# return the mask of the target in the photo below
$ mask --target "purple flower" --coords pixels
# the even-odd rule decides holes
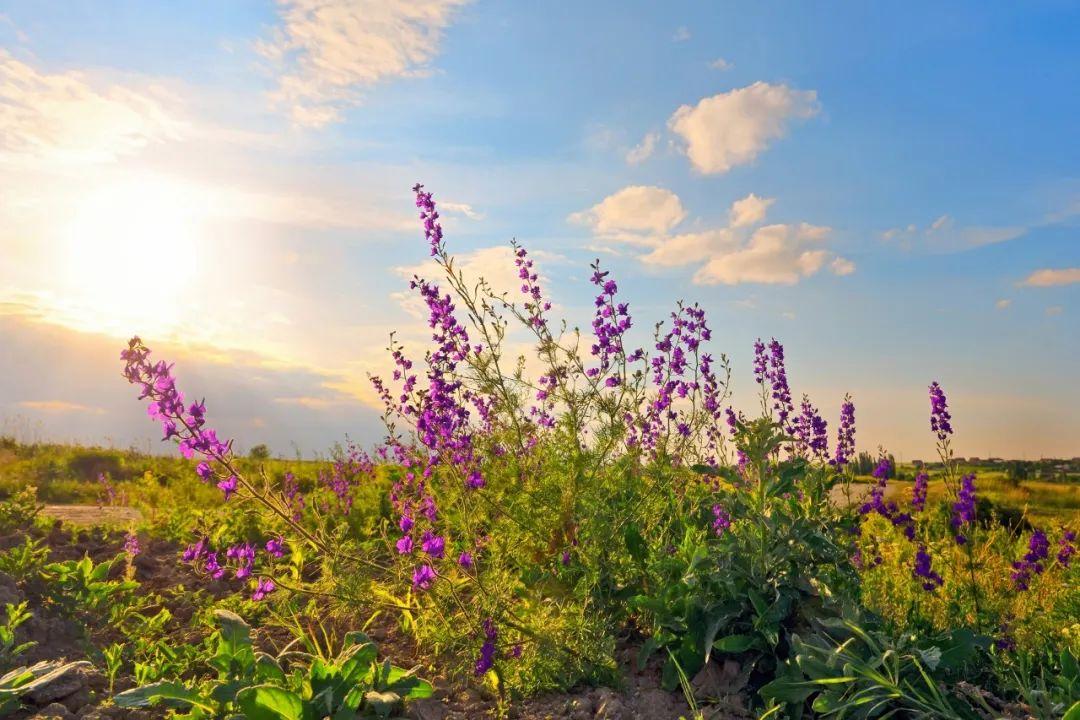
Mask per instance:
[[[196,474],[205,482],[209,482],[211,479],[213,474],[211,466],[205,461],[200,461],[196,467]]]
[[[272,579],[266,578],[262,578],[258,582],[255,590],[252,595],[252,601],[260,601],[266,598],[268,595],[276,590],[276,586]]]
[[[423,564],[414,570],[412,581],[414,589],[427,591],[430,588],[436,578],[436,574],[431,566],[427,564]]]
[[[138,537],[134,532],[129,532],[126,537],[123,547],[124,552],[130,557],[134,557],[140,554],[141,549]]]
[[[955,541],[962,546],[968,539],[962,534],[961,530],[964,526],[974,523],[976,515],[976,503],[975,474],[966,474],[961,479],[961,488],[957,495],[957,502],[952,505],[953,512],[951,522],[952,527],[956,530]]]
[[[255,558],[255,547],[249,543],[244,543],[229,547],[226,551],[226,558],[232,560],[236,563],[235,576],[238,580],[251,576]]]
[[[462,568],[469,569],[473,568],[474,564],[474,559],[471,553],[464,551],[459,554],[458,563]]]
[[[924,590],[929,592],[934,590],[943,584],[943,579],[939,574],[932,570],[932,560],[924,545],[920,545],[915,556],[915,564],[913,570],[913,576],[922,580],[922,586]]]
[[[1057,556],[1058,562],[1064,567],[1069,567],[1072,556],[1076,553],[1075,543],[1077,536],[1076,532],[1069,530],[1064,530],[1062,537],[1058,540],[1059,550]]]
[[[714,519],[711,526],[718,537],[731,527],[732,521],[730,514],[719,504],[714,504],[712,508]]]
[[[793,421],[792,428],[797,439],[800,449],[809,450],[815,458],[822,460],[827,457],[828,449],[827,424],[810,402],[808,397],[804,394],[800,408],[800,415]]]
[[[268,540],[265,545],[266,552],[271,556],[275,558],[280,558],[284,556],[285,546],[283,537],[279,537]]]
[[[218,557],[216,552],[211,552],[206,555],[204,566],[205,571],[212,579],[217,580],[221,579],[225,573],[225,568],[219,562]]]
[[[121,351],[121,358],[126,363],[123,373],[129,382],[142,388],[140,399],[148,399],[147,413],[151,418],[161,423],[163,431],[163,440],[176,439],[181,453],[185,458],[191,458],[197,453],[209,459],[222,460],[231,454],[231,443],[219,440],[214,430],[205,427],[205,406],[201,401],[185,407],[183,394],[178,390],[169,365],[163,361],[152,363],[149,358],[151,352],[136,335],[129,341],[127,349]]]
[[[478,677],[483,675],[490,670],[493,666],[496,653],[496,647],[495,642],[497,638],[497,631],[491,618],[486,618],[483,623],[483,628],[485,636],[485,640],[480,651],[480,655],[475,664],[475,675]]]
[[[1031,579],[1033,575],[1041,574],[1044,570],[1043,562],[1049,556],[1050,544],[1048,537],[1044,531],[1036,529],[1029,540],[1029,550],[1021,560],[1012,563],[1013,570],[1012,577],[1016,590],[1025,591],[1029,588]]]
[[[912,490],[912,496],[911,505],[914,510],[919,511],[923,511],[927,500],[928,486],[928,482],[929,478],[927,473],[920,471],[916,476]]]
[[[848,463],[855,453],[855,408],[849,395],[845,395],[841,410],[837,440],[836,452],[831,464],[840,469]]]
[[[413,551],[414,545],[412,537],[407,535],[398,539],[395,545],[397,552],[402,555],[410,554]]]
[[[930,421],[931,429],[936,435],[940,442],[944,442],[953,432],[951,425],[951,416],[948,410],[946,397],[940,385],[935,381],[929,386],[929,393],[931,406]]]
[[[194,563],[204,558],[208,550],[206,538],[201,538],[195,543],[187,547],[182,554],[182,561],[188,563]]]
[[[230,475],[229,477],[218,482],[217,487],[223,492],[225,501],[228,501],[238,488],[238,478],[234,475]]]
[[[443,557],[445,548],[445,539],[440,535],[433,534],[431,531],[425,531],[422,538],[421,548],[425,553],[434,558],[438,559]]]
[[[431,256],[437,256],[443,254],[443,231],[441,225],[438,221],[439,217],[433,198],[432,193],[423,191],[423,184],[417,183],[412,189],[416,196],[416,207],[420,210],[419,216],[424,225],[425,236],[429,243]]]

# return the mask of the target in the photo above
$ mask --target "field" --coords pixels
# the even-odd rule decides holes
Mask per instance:
[[[263,446],[242,457],[210,424],[205,403],[184,401],[181,379],[136,336],[121,353],[123,371],[173,455],[0,440],[0,673],[0,716],[297,720],[407,717],[428,720],[487,718],[638,720],[837,717],[1080,719],[1080,558],[1076,558],[1080,489],[1067,462],[973,466],[953,456],[951,416],[943,387],[930,383],[928,423],[939,453],[934,465],[897,467],[890,456],[856,453],[856,402],[846,396],[834,433],[806,396],[795,406],[780,342],[755,342],[753,373],[761,392],[761,414],[752,418],[730,407],[728,360],[707,350],[712,337],[704,309],[679,302],[646,349],[629,347],[630,312],[609,272],[593,264],[595,343],[585,348],[578,332],[554,321],[526,249],[514,244],[513,261],[523,296],[516,301],[463,279],[445,245],[433,198],[418,185],[415,196],[433,259],[449,291],[419,278],[411,286],[427,308],[432,344],[422,353],[390,340],[391,375],[371,381],[383,405],[386,440],[374,449],[338,444],[320,460],[273,458]],[[539,371],[506,350],[511,323],[534,344]]]

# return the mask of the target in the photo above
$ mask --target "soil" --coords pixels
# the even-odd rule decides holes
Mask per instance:
[[[620,688],[584,687],[564,693],[554,693],[505,704],[476,687],[440,676],[431,658],[421,656],[414,642],[401,632],[390,617],[380,616],[367,632],[385,654],[402,667],[416,666],[437,689],[433,697],[410,704],[406,717],[415,720],[480,720],[488,717],[521,720],[676,720],[690,717],[690,710],[682,693],[669,693],[660,687],[660,663],[652,662],[639,672],[636,666],[637,647],[627,642],[618,653],[624,672]],[[91,661],[101,665],[97,649],[125,639],[110,627],[89,627],[72,619],[51,614],[40,601],[44,588],[33,582],[17,582],[10,576],[0,572],[0,605],[28,600],[33,617],[18,630],[18,641],[34,640],[38,644],[19,657],[18,664],[29,665],[42,660]],[[226,582],[214,582],[190,572],[178,559],[180,548],[164,540],[141,538],[142,552],[134,561],[135,577],[145,591],[160,594],[174,618],[172,643],[200,642],[205,632],[189,625],[197,608],[186,593],[168,592],[173,588],[201,589],[218,598],[233,590]],[[23,543],[27,533],[42,540],[52,549],[51,562],[79,558],[87,553],[96,563],[113,557],[120,551],[125,537],[118,530],[86,525],[102,521],[101,508],[50,506],[47,513],[57,519],[47,533],[36,529],[0,537],[0,551]],[[130,711],[109,706],[107,684],[99,671],[86,672],[76,692],[11,716],[16,719],[46,717],[129,720],[162,717],[162,710]],[[746,680],[736,663],[719,664],[715,660],[691,681],[697,696],[710,698],[710,704],[698,708],[706,720],[733,720],[753,717],[741,692]],[[283,646],[288,639],[257,629],[253,634],[256,644],[269,651]],[[117,692],[133,686],[133,678],[121,676],[116,683]]]

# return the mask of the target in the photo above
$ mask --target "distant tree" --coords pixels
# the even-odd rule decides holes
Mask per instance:
[[[1033,463],[1018,460],[1014,460],[1007,463],[1006,468],[1006,479],[1011,486],[1017,487],[1024,481],[1030,479],[1032,475],[1032,467]]]
[[[270,455],[270,450],[266,444],[259,444],[252,447],[249,452],[249,458],[253,460],[260,460],[260,461],[269,459]]]

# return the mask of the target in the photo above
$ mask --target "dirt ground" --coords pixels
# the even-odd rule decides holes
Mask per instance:
[[[660,667],[655,661],[639,672],[635,662],[637,647],[627,646],[618,653],[624,667],[624,680],[620,688],[581,688],[570,692],[544,695],[503,705],[475,687],[438,676],[437,661],[419,655],[413,641],[402,633],[390,617],[380,617],[368,633],[395,663],[407,667],[417,665],[432,672],[420,672],[437,687],[433,697],[410,705],[406,716],[412,720],[476,720],[499,717],[520,720],[677,720],[691,715],[682,693],[670,693],[660,688]],[[0,573],[0,604],[28,600],[34,617],[19,630],[19,639],[38,642],[18,662],[28,665],[42,660],[94,660],[95,648],[124,640],[109,627],[85,627],[70,619],[49,616],[35,601],[43,589]],[[174,618],[175,643],[198,642],[202,631],[187,627],[196,609],[184,595],[167,592],[174,587],[200,588],[219,598],[232,590],[226,583],[210,581],[191,573],[178,560],[180,548],[166,541],[143,539],[143,551],[135,560],[135,577],[146,591],[160,593]],[[99,508],[95,506],[48,506],[46,513],[57,520],[47,533],[38,533],[52,550],[52,561],[81,558],[86,553],[97,562],[113,557],[122,548],[123,532],[94,526],[104,520],[123,525],[132,518],[120,508]],[[135,719],[163,717],[162,710],[128,711],[108,706],[106,684],[99,670],[87,670],[78,691],[44,707],[15,714],[13,718],[40,718]],[[711,706],[699,708],[707,720],[751,718],[740,691],[745,681],[736,663],[714,663],[692,680],[699,696],[713,698]],[[268,651],[284,644],[282,639],[255,630],[254,641]],[[0,538],[0,550],[23,543],[25,532]],[[117,693],[134,685],[131,677],[118,679]]]

